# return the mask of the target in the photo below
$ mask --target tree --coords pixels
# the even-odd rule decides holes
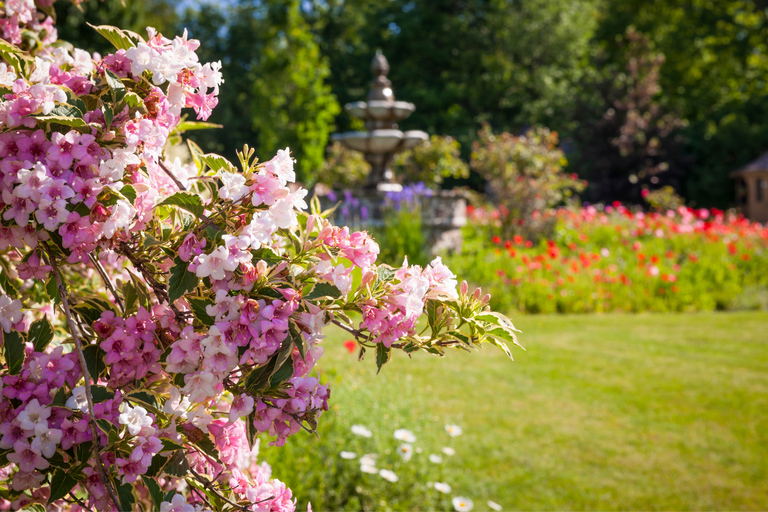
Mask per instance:
[[[579,127],[573,131],[572,138],[576,145],[574,169],[590,181],[589,198],[594,201],[620,201],[638,203],[642,202],[642,190],[671,185],[680,190],[686,162],[682,154],[681,138],[678,131],[683,123],[669,110],[659,85],[659,71],[664,61],[664,55],[650,52],[648,38],[630,28],[621,41],[622,53],[615,55],[613,62],[608,62],[604,52],[599,52],[593,60],[592,71],[586,75],[580,84],[574,118],[580,121]]]

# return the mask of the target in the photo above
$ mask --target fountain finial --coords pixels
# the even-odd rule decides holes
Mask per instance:
[[[371,68],[374,78],[371,83],[371,87],[368,96],[368,101],[394,101],[395,99],[391,85],[391,81],[387,78],[390,68],[387,59],[379,49],[372,60]]]

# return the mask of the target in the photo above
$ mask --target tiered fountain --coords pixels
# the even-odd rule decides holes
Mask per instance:
[[[398,129],[397,123],[409,117],[416,108],[412,103],[395,100],[391,82],[387,77],[390,67],[381,51],[377,51],[371,66],[374,77],[366,102],[359,101],[346,104],[345,109],[351,116],[364,120],[366,131],[355,131],[331,135],[331,139],[339,142],[347,148],[362,152],[371,169],[365,186],[366,190],[391,191],[399,191],[402,187],[394,181],[394,175],[390,167],[395,154],[411,148],[428,139],[428,135],[422,131],[415,130],[403,132]]]
[[[387,192],[401,192],[402,186],[394,180],[394,174],[390,167],[395,154],[414,147],[424,141],[428,140],[428,134],[422,131],[399,131],[397,123],[406,119],[414,112],[415,106],[411,103],[395,100],[391,82],[387,77],[390,67],[382,53],[378,50],[370,67],[374,76],[366,102],[359,101],[346,104],[345,109],[350,115],[365,122],[366,131],[355,131],[332,135],[331,139],[339,142],[347,148],[361,152],[371,167],[364,189],[355,194],[361,212],[365,210],[367,214],[365,222],[368,226],[382,226],[385,211],[382,207]],[[461,227],[466,224],[466,200],[461,194],[451,191],[437,191],[429,197],[425,197],[422,206],[423,227],[426,228],[430,250],[436,254],[444,250],[460,251],[462,243]]]

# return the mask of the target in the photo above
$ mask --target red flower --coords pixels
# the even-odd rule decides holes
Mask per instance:
[[[351,353],[355,352],[357,345],[355,341],[350,339],[344,342],[344,347]]]
[[[523,242],[523,237],[519,235],[515,235],[513,238],[514,244],[517,245],[521,245]]]
[[[512,246],[512,242],[508,240],[504,242],[504,247],[507,249],[511,249]]]
[[[497,245],[501,243],[501,238],[499,236],[495,236],[492,238],[492,242]]]
[[[659,257],[656,255],[652,255],[651,258],[652,263],[657,264],[659,260]]]
[[[741,257],[743,261],[749,261],[751,257],[749,254],[745,253],[741,255]]]
[[[526,248],[531,248],[533,244],[532,243],[530,240],[526,240],[524,245],[525,245]]]

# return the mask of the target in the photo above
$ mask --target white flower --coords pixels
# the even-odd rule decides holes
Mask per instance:
[[[72,391],[72,396],[67,400],[65,404],[67,408],[75,410],[76,409],[82,412],[88,412],[88,406],[86,394],[84,386],[77,386]]]
[[[221,385],[214,375],[209,371],[203,370],[185,376],[185,380],[186,384],[181,391],[189,396],[190,402],[197,403],[202,403],[218,395],[220,391],[218,389]]]
[[[57,445],[60,443],[62,436],[62,431],[58,429],[48,429],[38,434],[33,440],[31,444],[32,450],[38,451],[45,457],[51,458],[56,450]]]
[[[146,409],[140,406],[132,407],[126,404],[124,412],[119,415],[119,420],[120,424],[126,425],[130,435],[137,436],[146,426],[151,428],[152,422],[152,418],[147,413]]]
[[[48,430],[48,419],[51,413],[51,409],[45,406],[39,404],[38,399],[32,399],[26,406],[22,412],[18,415],[16,419],[23,430],[29,431],[33,431],[35,435],[40,435]]]
[[[289,182],[294,182],[296,178],[294,170],[294,161],[290,156],[290,149],[286,148],[285,150],[278,150],[276,156],[266,164],[266,169],[279,179],[281,186],[285,186]]]
[[[398,481],[399,479],[398,477],[393,471],[385,469],[383,469],[379,471],[379,475],[386,480],[393,483]]]
[[[13,68],[9,68],[5,63],[0,63],[0,85],[4,86],[11,87],[17,78]]]
[[[112,215],[106,220],[102,228],[104,237],[110,239],[118,229],[129,227],[136,214],[135,208],[125,201],[120,198],[113,207]]]
[[[395,439],[403,441],[407,443],[415,443],[416,439],[415,435],[410,431],[406,429],[399,429],[394,431],[394,435]]]
[[[398,450],[404,461],[407,461],[411,459],[413,454],[413,445],[406,443],[400,445]]]
[[[360,464],[363,465],[371,466],[375,466],[375,461],[376,455],[374,454],[364,454],[360,459]]]
[[[436,490],[442,493],[450,493],[452,489],[450,485],[446,483],[438,482],[434,482],[433,486]]]
[[[443,453],[448,456],[452,456],[456,453],[454,449],[450,447],[445,447],[441,449]]]
[[[467,512],[473,509],[473,502],[469,499],[461,496],[452,498],[452,502],[454,509],[458,512]]]
[[[219,189],[219,197],[226,200],[230,200],[236,202],[248,193],[249,189],[245,184],[245,179],[242,175],[223,171],[219,177],[223,183],[223,187]]]
[[[452,437],[456,437],[462,435],[463,431],[461,427],[457,425],[453,425],[449,424],[445,425],[445,429],[448,434]]]
[[[365,464],[361,464],[360,470],[363,472],[371,474],[376,474],[378,471],[376,467],[372,465]]]
[[[495,511],[498,511],[496,512],[503,510],[502,506],[495,502],[490,500],[488,500],[487,503],[488,506]]]
[[[183,494],[175,494],[171,502],[165,501],[160,504],[160,512],[195,512],[195,507],[192,505],[187,503],[185,498]]]
[[[356,424],[351,427],[351,430],[353,434],[360,436],[369,438],[372,436],[372,432],[365,427],[361,425]]]
[[[238,267],[238,263],[230,254],[226,247],[219,246],[209,254],[201,254],[197,256],[198,266],[195,272],[197,276],[201,278],[210,276],[213,280],[223,280],[225,277],[225,272],[228,271],[232,272]]]
[[[349,460],[353,459],[357,457],[357,455],[355,452],[345,451],[341,451],[340,454],[341,458]]]
[[[441,456],[434,454],[430,454],[429,457],[430,462],[431,462],[436,464],[444,462]]]
[[[22,302],[18,299],[12,299],[8,296],[3,294],[4,295],[0,295],[0,324],[3,330],[7,333],[11,332],[12,325],[18,322],[22,319]]]

